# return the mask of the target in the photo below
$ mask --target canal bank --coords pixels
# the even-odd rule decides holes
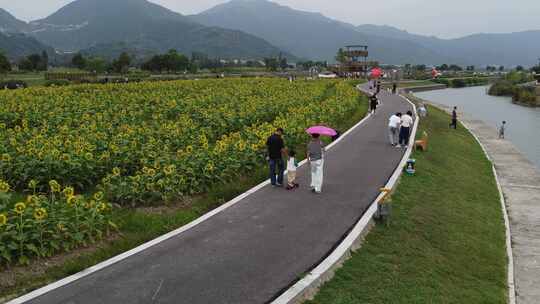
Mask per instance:
[[[482,145],[493,164],[496,171],[496,175],[503,194],[509,221],[509,229],[511,233],[511,248],[509,270],[514,272],[509,277],[510,291],[512,288],[512,280],[515,285],[515,295],[517,304],[533,304],[540,303],[540,204],[540,173],[533,163],[529,160],[509,141],[499,139],[496,129],[482,121],[472,118],[468,115],[460,114],[460,120],[475,136]],[[451,107],[424,100],[425,102],[450,112]]]

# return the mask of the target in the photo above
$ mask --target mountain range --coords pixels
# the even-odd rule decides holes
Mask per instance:
[[[183,53],[202,52],[212,57],[257,59],[283,54],[293,60],[300,59],[333,60],[338,48],[351,44],[369,45],[370,59],[393,64],[430,64],[453,63],[464,65],[486,65],[490,64],[511,66],[520,65],[530,66],[537,63],[537,58],[540,54],[540,31],[533,31],[505,34],[478,34],[456,39],[445,39],[413,34],[390,26],[370,25],[357,26],[326,17],[321,14],[301,11],[266,0],[234,0],[214,7],[197,15],[185,16],[145,0],[75,0],[46,18],[27,23],[17,19],[4,10],[0,9],[0,34],[10,38],[17,37],[16,41],[10,42],[0,35],[0,43],[19,44],[26,40],[22,45],[42,44],[37,48],[49,45],[60,52],[82,51],[88,54],[115,54],[124,50],[144,56],[174,48]],[[18,47],[11,45],[12,50],[6,52],[13,57],[23,54],[15,51]]]

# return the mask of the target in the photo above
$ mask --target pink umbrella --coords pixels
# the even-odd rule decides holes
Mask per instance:
[[[379,78],[381,77],[383,72],[382,71],[380,68],[373,68],[370,73],[373,79],[374,78]]]
[[[324,126],[313,126],[306,130],[307,133],[310,134],[317,134],[325,136],[329,136],[332,137],[337,135],[337,132],[334,130],[328,127]]]

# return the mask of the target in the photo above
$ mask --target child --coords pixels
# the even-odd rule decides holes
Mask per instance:
[[[377,94],[373,94],[370,98],[370,110],[372,114],[375,114],[377,106],[379,102],[378,101]]]
[[[503,121],[502,124],[499,129],[499,139],[505,139],[505,129],[506,121]]]
[[[287,174],[288,184],[286,188],[287,190],[291,190],[300,187],[298,186],[300,185],[295,182],[296,178],[296,173],[298,165],[298,163],[296,160],[295,156],[296,154],[294,150],[291,150],[288,154],[290,155],[289,156],[287,164]]]

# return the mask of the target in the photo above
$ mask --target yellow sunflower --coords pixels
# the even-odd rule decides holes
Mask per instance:
[[[34,218],[37,220],[42,220],[46,218],[47,217],[47,213],[46,209],[42,208],[39,208],[34,211]]]
[[[7,193],[10,189],[10,185],[6,182],[2,180],[0,180],[0,193]]]
[[[22,215],[24,212],[26,208],[26,204],[24,202],[20,202],[16,204],[15,203],[14,209],[15,213],[19,214],[17,215]]]
[[[0,226],[3,226],[7,224],[7,219],[8,221],[7,215],[3,213],[0,213]]]
[[[171,175],[175,172],[176,168],[175,165],[169,165],[164,168],[164,171],[165,175]]]
[[[121,172],[120,168],[116,167],[114,169],[113,167],[112,173],[113,171],[113,176],[118,177],[116,176],[120,176]]]
[[[9,154],[5,153],[3,155],[2,153],[1,160],[4,162],[9,162],[11,160],[11,156]]]
[[[99,201],[103,200],[104,196],[104,193],[101,191],[96,192],[93,196],[94,200]]]
[[[67,205],[71,207],[75,205],[77,202],[77,197],[73,195],[72,196],[68,196],[66,200]]]
[[[49,184],[51,191],[51,192],[56,193],[54,192],[59,192],[61,191],[61,187],[59,183],[55,180],[51,180],[50,182],[49,180]]]
[[[75,192],[73,187],[65,187],[62,192],[63,192],[63,194],[67,197],[69,197],[74,196]]]

